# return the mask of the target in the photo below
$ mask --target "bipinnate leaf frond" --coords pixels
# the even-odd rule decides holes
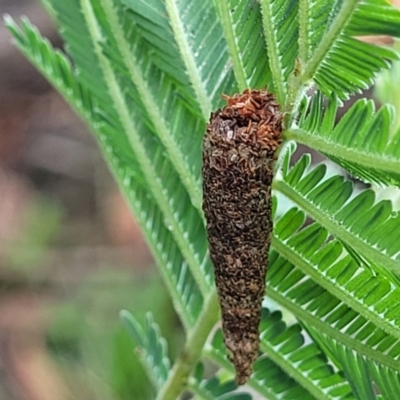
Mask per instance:
[[[220,17],[232,62],[232,66],[236,79],[241,90],[247,87],[255,88],[268,86],[269,90],[274,92],[280,104],[285,104],[289,82],[288,77],[293,73],[298,50],[298,11],[297,2],[283,1],[268,1],[252,2],[240,0],[223,0],[214,2]]]
[[[148,183],[126,137],[112,108],[102,109],[91,92],[81,85],[75,76],[67,58],[60,53],[53,50],[48,42],[40,37],[37,31],[26,21],[21,31],[12,21],[8,19],[8,24],[14,33],[19,47],[28,57],[54,85],[98,134],[99,141],[104,154],[130,205],[141,224],[148,242],[159,265],[168,288],[172,295],[175,307],[182,319],[184,326],[188,327],[195,322],[202,305],[202,297],[185,260],[171,233],[171,226],[165,223],[164,216],[148,190]],[[188,216],[193,212],[193,217],[189,221],[192,231],[197,233],[203,222],[187,197],[186,200],[188,208],[183,204],[178,188],[172,183],[173,175],[169,174],[164,179],[164,184],[168,184],[170,188],[180,198],[179,209]],[[160,171],[166,167],[163,150],[147,133],[149,149],[154,161],[153,166],[159,166]],[[207,250],[205,242],[197,236],[198,244],[203,247],[203,259],[199,261],[203,268],[211,268],[206,256]]]
[[[347,253],[341,242],[330,238],[329,233],[326,229],[317,223],[312,223],[299,229],[297,224],[292,224],[293,214],[300,214],[300,217],[295,217],[295,221],[305,220],[305,216],[300,210],[294,209],[283,216],[276,222],[272,246],[284,257],[309,276],[319,285],[326,289],[335,296],[388,333],[396,338],[400,338],[399,322],[400,318],[400,310],[397,306],[400,297],[400,287],[394,287],[393,282],[386,276],[362,267]],[[285,278],[281,284],[290,287],[289,280]]]
[[[286,104],[286,100],[289,84],[291,83],[289,76],[294,73],[296,66],[296,58],[298,51],[298,2],[292,2],[268,0],[260,1],[262,10],[264,35],[266,41],[270,67],[272,76],[274,92],[280,104]]]
[[[371,85],[375,76],[382,68],[389,68],[391,60],[398,59],[398,54],[393,49],[368,43],[353,37],[377,34],[399,36],[400,12],[383,0],[376,2],[369,0],[364,1],[350,0],[345,2],[336,0],[322,1],[309,1],[263,0],[259,2],[249,2],[237,0],[222,0],[214,3],[221,21],[236,79],[241,90],[248,86],[255,87],[265,82],[286,110],[295,111],[305,89],[313,83],[317,85],[318,89],[329,96],[334,93],[341,99],[347,99],[352,93],[357,93]],[[260,19],[264,31],[260,33]],[[260,69],[268,61],[268,68]],[[256,62],[254,57],[258,57],[262,61]],[[261,46],[265,40],[265,48]]]
[[[188,0],[177,1],[173,0],[162,1],[158,0],[138,2],[130,0],[123,0],[133,13],[134,20],[137,25],[137,32],[145,37],[159,53],[164,53],[168,58],[168,62],[186,74],[193,89],[205,121],[207,121],[212,110],[221,104],[221,93],[231,93],[235,86],[232,73],[230,68],[227,50],[221,26],[211,0],[193,2]],[[161,29],[149,29],[149,17],[157,11],[156,27]],[[167,20],[161,20],[160,11],[169,16]],[[175,66],[175,57],[179,58]]]
[[[398,370],[396,371],[366,358],[337,342],[333,339],[308,326],[308,330],[315,340],[323,344],[332,359],[336,364],[341,366],[356,398],[360,400],[373,400],[380,399],[389,400],[397,397],[400,389],[400,375]]]
[[[274,399],[284,398],[289,399],[301,398],[310,399],[353,399],[349,385],[332,367],[316,345],[308,343],[306,339],[307,335],[298,324],[288,326],[282,319],[282,313],[278,311],[271,312],[264,307],[260,326],[261,350],[268,356],[261,356],[254,365],[254,372],[248,384],[267,398]],[[220,330],[215,334],[210,347],[206,347],[205,354],[211,359],[220,363],[223,359],[225,351]],[[231,369],[228,363],[227,368]]]
[[[274,187],[300,206],[309,215],[324,226],[339,239],[347,243],[353,248],[376,264],[392,270],[396,272],[400,272],[400,242],[395,234],[400,224],[400,214],[394,210],[390,200],[376,201],[374,191],[367,189],[357,193],[353,188],[353,184],[340,175],[327,177],[327,168],[323,163],[313,169],[309,170],[310,157],[305,155],[291,168],[283,171],[283,177],[275,180]]]
[[[146,42],[143,45],[150,49],[151,62],[155,64],[159,70],[165,73],[173,83],[178,88],[180,93],[185,93],[184,98],[188,101],[192,100],[190,104],[201,114],[194,90],[186,73],[186,67],[180,55],[172,29],[170,25],[166,8],[165,2],[157,0],[142,1],[128,0],[122,0],[120,5],[115,1],[113,7],[123,9],[122,15],[120,16],[127,25],[122,25],[125,35],[134,41],[138,40]],[[134,49],[133,42],[129,42],[130,46]]]
[[[232,61],[232,67],[240,92],[248,87],[257,88],[271,87],[272,82],[272,78],[270,70],[267,50],[262,25],[262,16],[259,2],[251,2],[244,0],[215,0],[214,4],[218,12],[223,29],[227,44],[228,51]]]
[[[324,154],[347,170],[353,175],[366,182],[381,185],[392,185],[400,187],[400,131],[391,135],[394,116],[394,109],[389,105],[384,105],[377,112],[372,100],[361,99],[355,102],[346,112],[337,124],[335,121],[339,110],[337,98],[333,97],[328,101],[320,93],[314,97],[296,125],[285,133],[286,137],[297,141],[301,143],[305,143]]]
[[[304,324],[314,327],[318,331],[334,339],[349,348],[395,371],[400,370],[400,340],[386,332],[349,306],[320,285],[316,285],[312,278],[300,269],[281,256],[276,251],[272,251],[270,255],[266,292],[268,296],[291,312]],[[375,286],[376,298],[385,295],[385,285]]]
[[[126,93],[133,108],[142,110],[141,118],[146,119],[153,132],[159,138],[188,192],[195,207],[201,208],[201,186],[200,179],[201,161],[197,156],[197,150],[201,145],[202,135],[187,135],[186,131],[200,132],[206,129],[199,116],[186,100],[189,96],[183,97],[177,95],[177,87],[174,80],[156,65],[152,57],[146,57],[142,55],[151,53],[154,49],[150,47],[146,40],[136,33],[134,29],[136,24],[132,13],[127,13],[123,7],[117,5],[110,0],[101,0],[102,8],[98,10],[98,19],[103,22],[101,26],[104,38],[102,45],[104,53],[112,62],[116,76]],[[175,111],[173,120],[171,118],[171,108]]]
[[[168,348],[166,340],[161,335],[159,326],[155,323],[151,314],[147,314],[145,327],[142,327],[138,321],[126,310],[121,311],[120,318],[133,338],[136,347],[137,353],[146,371],[148,376],[156,389],[160,389],[166,381],[171,367],[171,363],[167,353]]]
[[[116,104],[115,117],[122,126],[121,134],[125,134],[128,138],[133,152],[140,165],[141,170],[148,185],[150,193],[162,211],[166,226],[170,230],[186,260],[191,271],[200,287],[203,294],[208,292],[207,274],[200,272],[203,266],[210,271],[211,266],[209,262],[203,263],[207,250],[206,243],[198,241],[200,231],[204,229],[201,220],[189,218],[187,213],[196,213],[195,209],[188,211],[192,207],[189,199],[188,208],[182,207],[182,201],[186,196],[186,190],[181,185],[181,181],[174,167],[171,163],[174,158],[169,158],[164,154],[163,147],[151,130],[145,123],[152,123],[140,107],[134,107],[125,80],[121,80],[120,70],[117,63],[111,63],[109,58],[104,54],[102,43],[106,42],[107,38],[113,39],[111,35],[107,33],[111,26],[117,25],[116,21],[108,20],[113,17],[118,18],[113,12],[117,12],[106,0],[99,2],[92,2],[88,0],[82,0],[82,6],[85,11],[86,18],[81,23],[85,24],[91,36],[95,39],[93,43],[95,55],[102,66],[102,70],[106,76],[104,90],[110,94],[112,102]],[[73,36],[70,40],[75,45],[71,47],[72,56],[82,51],[80,39]],[[198,242],[203,247],[203,251],[190,251],[193,241]],[[74,25],[70,25],[65,29],[73,35]],[[53,5],[56,12],[60,12],[58,3]],[[176,118],[179,122],[179,113],[175,113]],[[178,223],[179,215],[183,218]],[[79,7],[75,12],[79,14]],[[182,160],[178,156],[175,160]],[[113,32],[116,36],[119,32]],[[122,42],[123,38],[117,38]],[[79,62],[85,62],[77,58]],[[180,168],[181,172],[185,168]],[[173,201],[174,197],[178,201]]]
[[[398,36],[400,31],[392,28],[400,23],[400,11],[390,6],[383,0],[376,2],[369,0],[362,1],[354,0],[344,1],[331,0],[326,2],[318,1],[299,1],[299,42],[300,46],[299,57],[299,64],[292,90],[292,102],[297,94],[298,88],[310,81],[315,82],[319,90],[329,96],[334,92],[340,99],[347,99],[349,95],[359,92],[371,85],[376,74],[382,69],[390,67],[390,61],[398,58],[398,54],[392,49],[367,43],[353,37],[353,35],[374,35],[378,29],[381,34]],[[385,21],[389,18],[394,25],[385,28]],[[370,23],[365,23],[365,17],[366,13],[371,16]],[[364,28],[360,29],[361,22]]]

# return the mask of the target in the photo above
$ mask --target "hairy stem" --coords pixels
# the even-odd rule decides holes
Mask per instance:
[[[342,31],[345,25],[346,25],[359,2],[358,0],[349,0],[344,2],[340,11],[334,20],[318,46],[313,53],[312,57],[302,67],[301,74],[293,80],[293,82],[290,88],[285,108],[285,110],[289,113],[296,111],[298,105],[305,86],[309,85],[310,80],[314,77],[318,69]],[[306,49],[303,48],[302,52],[304,53]]]
[[[302,63],[304,63],[308,60],[309,56],[310,49],[309,26],[309,0],[300,0],[299,3],[299,57]]]
[[[245,70],[242,58],[237,45],[237,40],[236,35],[234,31],[232,17],[231,19],[230,5],[227,0],[215,0],[214,3],[218,10],[220,18],[220,21],[222,25],[227,43],[229,53],[232,59],[233,69],[238,86],[240,92],[241,92],[248,87]]]
[[[195,54],[188,41],[186,30],[176,1],[170,0],[166,0],[165,5],[169,15],[171,26],[173,31],[183,60],[187,69],[187,73],[192,84],[198,101],[201,108],[204,120],[207,121],[211,112],[211,101],[206,91],[204,82],[203,82],[199,68],[197,64]]]
[[[286,94],[285,79],[283,73],[283,68],[281,60],[281,55],[279,52],[279,45],[277,35],[276,25],[274,21],[272,10],[272,2],[269,0],[263,0],[261,3],[263,27],[267,44],[267,49],[270,62],[270,66],[272,74],[276,97],[280,105],[285,103]]]
[[[194,184],[195,181],[184,161],[184,157],[178,146],[174,141],[172,132],[169,130],[156,101],[139,67],[139,63],[132,52],[129,44],[126,40],[123,33],[116,9],[111,0],[100,0],[103,6],[113,32],[120,53],[133,82],[137,89],[143,104],[156,130],[158,136],[164,145],[168,153],[170,159],[178,173],[191,199],[192,203],[199,210],[201,210],[201,194],[198,185]],[[185,255],[187,261],[190,269],[203,295],[206,295],[208,288],[208,284],[203,272],[199,269],[199,263],[192,251],[187,251]]]
[[[148,155],[139,132],[137,131],[134,119],[126,101],[124,90],[119,83],[112,65],[108,58],[104,55],[100,44],[103,39],[101,28],[97,19],[96,19],[92,5],[92,0],[80,0],[82,9],[84,13],[89,31],[95,43],[94,47],[107,83],[109,92],[122,125],[131,145],[134,154],[141,167],[150,191],[153,197],[163,214],[165,219],[166,225],[171,227],[171,232],[183,255],[187,261],[191,271],[197,273],[199,279],[204,279],[198,272],[200,269],[198,260],[196,260],[190,247],[186,239],[182,228],[178,222],[169,204],[170,199],[161,184],[151,160]],[[180,313],[182,319],[182,313]]]
[[[352,148],[346,145],[340,144],[332,141],[328,141],[326,138],[317,136],[301,129],[290,129],[284,132],[285,139],[295,141],[306,145],[318,151],[333,157],[347,161],[367,168],[374,167],[374,169],[385,171],[389,173],[397,173],[400,169],[400,164],[399,160],[384,154],[369,153],[360,149]]]

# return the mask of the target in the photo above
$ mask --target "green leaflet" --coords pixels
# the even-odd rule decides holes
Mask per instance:
[[[374,35],[385,35],[397,37],[399,36],[400,22],[400,14],[398,8],[393,7],[385,0],[362,0],[352,17],[349,24],[346,28],[346,33],[351,36]]]
[[[304,62],[308,61],[316,50],[319,44],[328,31],[334,19],[338,14],[343,3],[341,0],[329,0],[324,2],[314,1],[299,1],[299,19],[300,23],[299,34],[299,51],[300,59]]]
[[[140,325],[132,315],[126,311],[121,311],[120,318],[133,338],[141,360],[151,381],[156,388],[160,389],[167,379],[171,367],[171,363],[167,353],[168,347],[166,340],[161,335],[159,326],[155,323],[151,314],[147,314],[146,325],[142,328]]]
[[[339,299],[385,331],[396,338],[400,338],[400,331],[399,327],[400,315],[399,303],[400,289],[393,286],[392,282],[383,274],[376,274],[372,271],[361,268],[358,264],[345,250],[342,244],[336,240],[330,240],[328,231],[317,223],[313,223],[299,230],[297,225],[292,225],[292,214],[289,210],[275,225],[274,236],[271,245],[287,259],[305,273],[309,275],[315,282],[323,287]],[[290,279],[282,279],[278,289],[283,292],[291,287]]]
[[[372,85],[376,73],[382,69],[389,68],[391,60],[395,60],[399,58],[398,54],[394,50],[366,43],[350,37],[344,36],[338,39],[337,45],[328,53],[326,60],[322,63],[317,72],[314,79],[319,89],[327,95],[334,93],[342,99],[347,99],[349,94],[358,93]]]
[[[129,97],[126,86],[120,80],[119,69],[104,56],[100,43],[105,40],[107,29],[106,16],[99,2],[92,2],[88,0],[81,0],[82,9],[86,18],[81,23],[86,25],[93,40],[95,54],[106,77],[103,90],[109,93],[112,101],[116,106],[115,117],[122,126],[120,135],[126,134],[135,157],[138,161],[145,179],[149,186],[149,190],[162,211],[167,227],[171,232],[186,260],[191,271],[204,294],[208,291],[208,285],[206,274],[200,274],[200,267],[204,264],[209,271],[211,263],[203,264],[207,249],[205,242],[199,243],[203,250],[195,251],[190,248],[194,243],[185,237],[192,237],[194,241],[199,235],[199,230],[203,230],[202,221],[179,217],[194,212],[182,207],[182,202],[187,195],[171,163],[171,159],[164,156],[163,149],[149,130],[142,122],[147,122],[146,116],[141,112],[140,108],[130,107]],[[73,36],[71,40],[74,45],[71,49],[71,55],[78,55],[77,62],[85,62],[78,57],[82,51],[82,45],[78,37]],[[58,16],[62,17],[58,2],[53,6]],[[69,33],[73,35],[73,26],[68,26],[65,34]],[[173,192],[178,200],[177,202],[171,200]],[[75,13],[79,13],[78,7]]]
[[[319,331],[363,355],[395,371],[400,370],[400,343],[398,338],[390,335],[362,315],[358,313],[321,286],[316,284],[309,276],[273,250],[270,255],[267,282],[266,295],[271,298],[293,313],[302,322],[313,327]],[[387,280],[380,284],[376,284],[368,299],[367,304],[387,295],[390,290],[390,282]],[[337,281],[341,283],[346,280],[352,280],[351,271],[342,268],[349,261],[348,259],[335,264],[335,270],[340,273]],[[294,212],[289,216],[296,219],[300,214]]]
[[[298,33],[297,2],[293,1],[290,2],[267,0],[260,1],[263,18],[263,29],[267,44],[267,49],[269,57],[269,62],[272,75],[273,85],[276,96],[279,103],[287,105],[287,94],[290,81],[289,77],[295,70],[295,64],[296,54],[298,50],[298,40],[296,40]]]
[[[353,190],[351,182],[345,180],[342,176],[338,175],[325,179],[326,171],[326,166],[322,164],[309,172],[310,157],[306,155],[290,170],[283,171],[283,179],[276,179],[273,186],[301,206],[309,215],[322,224],[334,235],[348,244],[376,264],[396,271],[400,270],[399,258],[400,254],[400,244],[395,233],[400,223],[400,214],[394,211],[389,200],[375,202],[375,193],[371,190],[366,190],[355,196]]]
[[[261,22],[262,18],[259,2],[251,2],[244,0],[222,0],[213,2],[219,14],[227,44],[229,53],[232,60],[234,74],[240,90],[241,91],[248,87],[255,88],[260,88],[269,87],[272,82],[269,69],[268,56],[266,49],[266,44]]]
[[[393,24],[400,24],[400,12],[392,7],[383,7],[381,1],[377,4],[370,1],[339,1],[331,0],[327,2],[314,2],[312,6],[306,1],[300,1],[300,43],[301,47],[300,56],[300,81],[306,84],[307,79],[313,79],[319,90],[328,95],[335,93],[340,99],[347,99],[350,94],[356,93],[372,84],[375,74],[383,68],[388,68],[390,60],[397,59],[398,55],[395,51],[356,40],[350,36],[357,31],[356,27],[363,21],[364,30],[356,32],[360,35],[373,35],[376,31],[376,24],[380,24],[382,34],[390,34],[394,29],[383,27],[385,18],[391,18]],[[379,18],[373,17],[374,21],[369,26],[363,18],[368,10],[373,16],[380,11]],[[394,36],[400,35],[398,29]]]
[[[152,50],[151,62],[155,63],[161,72],[162,70],[171,80],[175,84],[179,87],[179,91],[185,94],[185,100],[192,100],[191,103],[196,110],[199,106],[195,98],[195,93],[186,74],[186,68],[176,45],[176,41],[169,23],[165,3],[157,0],[144,1],[122,0],[121,2],[123,11],[121,17],[125,22],[122,26],[126,35],[131,40],[140,40],[145,41],[146,45]],[[139,37],[135,31],[136,30],[140,31],[141,35]],[[118,7],[117,1],[113,3]],[[198,110],[200,115],[202,110]]]
[[[280,311],[271,312],[264,308],[260,327],[261,349],[266,353],[266,357],[259,357],[254,366],[254,373],[248,384],[254,388],[263,387],[262,393],[268,398],[275,399],[281,398],[290,399],[302,398],[309,399],[352,399],[349,386],[332,368],[322,354],[317,346],[305,343],[305,333],[298,324],[287,326],[283,319]],[[220,330],[218,331],[212,341],[212,348],[206,350],[208,355],[215,361],[225,353]],[[297,385],[295,381],[301,385]]]
[[[193,108],[178,95],[173,81],[168,79],[164,72],[155,65],[152,58],[142,56],[149,53],[153,50],[142,37],[134,33],[135,20],[124,8],[115,6],[111,0],[103,0],[99,3],[104,7],[98,11],[102,18],[98,18],[105,21],[102,25],[106,39],[103,44],[103,50],[116,69],[116,73],[129,98],[129,103],[132,108],[143,110],[143,118],[147,119],[153,131],[159,138],[166,150],[190,196],[195,207],[201,209],[201,197],[200,182],[201,160],[198,156],[198,150],[201,146],[202,134],[205,128],[198,115],[193,114]],[[170,115],[171,109],[175,109],[175,118],[170,122]]]
[[[334,340],[316,331],[315,329],[308,327],[309,330],[313,337],[324,346],[336,363],[340,364],[343,369],[345,375],[348,380],[357,399],[362,400],[373,400],[380,399],[389,400],[397,397],[400,389],[400,380],[399,371],[394,371],[379,364],[375,363],[343,346]]]
[[[328,103],[322,95],[318,93],[312,100],[300,119],[297,126],[287,132],[287,137],[303,143],[307,143],[342,166],[354,175],[365,181],[378,184],[400,186],[400,131],[390,137],[393,120],[393,110],[389,105],[383,106],[376,112],[373,102],[362,99],[357,101],[344,115],[336,125],[335,119],[338,108],[338,100],[334,96]]]
[[[133,11],[134,19],[137,25],[137,30],[145,39],[149,41],[159,54],[167,53],[168,62],[186,74],[194,91],[204,119],[208,120],[211,111],[221,104],[221,93],[234,93],[235,87],[230,70],[227,51],[220,24],[211,1],[196,2],[185,0],[175,1],[169,0],[164,2],[153,0],[149,2],[139,2],[128,0],[123,1]],[[158,29],[149,28],[148,22],[152,15],[156,17],[155,22]],[[166,14],[170,17],[166,20],[160,17],[160,13]]]
[[[152,198],[147,189],[147,182],[141,173],[141,169],[131,152],[130,147],[117,118],[113,114],[109,116],[106,112],[113,113],[113,108],[101,109],[96,102],[96,98],[83,86],[78,83],[66,58],[52,49],[48,42],[43,40],[29,23],[24,23],[22,32],[12,21],[8,21],[9,26],[15,34],[21,49],[40,70],[71,103],[97,134],[104,154],[126,197],[136,216],[141,223],[148,242],[157,261],[172,297],[176,309],[182,320],[185,327],[191,326],[197,318],[202,305],[202,298],[191,273],[187,268],[187,264],[175,242],[159,208]],[[152,147],[151,153],[161,169],[166,166],[163,162],[164,156],[161,148]],[[181,212],[197,214],[187,200],[186,207],[182,201],[180,207]],[[198,226],[192,224],[197,222],[202,226],[200,219],[194,218],[188,222],[196,232]],[[203,269],[210,265],[205,257],[202,261]],[[200,241],[203,251],[206,252],[205,241]],[[170,189],[174,190],[175,184],[170,180]],[[154,146],[155,142],[150,139],[149,145]],[[174,179],[172,174],[168,179]]]

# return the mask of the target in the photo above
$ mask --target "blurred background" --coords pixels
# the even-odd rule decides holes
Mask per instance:
[[[133,342],[119,322],[118,312],[126,308],[143,321],[146,311],[152,311],[172,346],[181,339],[179,326],[145,243],[102,159],[92,135],[55,91],[13,46],[9,35],[1,22],[0,27],[0,400],[115,400],[152,398],[148,383],[133,350]],[[55,46],[63,47],[54,25],[37,0],[0,0],[0,15],[7,13],[14,17],[27,16]]]

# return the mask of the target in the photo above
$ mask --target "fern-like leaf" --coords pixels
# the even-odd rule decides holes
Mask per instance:
[[[167,342],[161,335],[159,327],[154,321],[151,314],[147,314],[146,323],[145,327],[143,329],[135,318],[127,311],[121,311],[121,319],[128,331],[132,336],[136,346],[137,352],[148,375],[151,381],[154,385],[156,389],[160,389],[166,381],[171,368],[171,363],[167,353]]]
[[[98,137],[105,156],[111,169],[114,173],[129,203],[142,225],[147,240],[157,261],[174,302],[176,309],[182,320],[183,324],[187,328],[195,322],[202,305],[202,297],[185,260],[171,233],[171,227],[164,223],[164,216],[150,194],[147,189],[148,185],[134,156],[130,151],[130,144],[126,137],[121,133],[119,124],[113,113],[113,109],[102,110],[94,96],[83,86],[77,80],[66,57],[60,53],[53,50],[48,42],[40,37],[37,31],[28,22],[24,22],[22,31],[12,20],[8,19],[7,23],[19,46],[26,55],[71,103],[82,117],[92,126],[93,130],[98,132]],[[202,223],[188,198],[186,204],[189,208],[180,203],[179,207],[187,216],[191,213],[193,217],[190,223],[191,229],[198,232],[198,227],[202,228]],[[150,135],[151,154],[154,158],[154,165],[159,164],[161,171],[165,166],[163,159],[164,155],[161,147],[157,148]],[[203,268],[209,268],[209,264],[205,242],[198,237],[198,245],[203,247]],[[176,185],[170,181],[171,189],[183,200]],[[196,253],[200,255],[200,248]],[[107,115],[108,110],[111,114]]]
[[[266,293],[269,297],[293,313],[301,322],[313,327],[320,332],[332,338],[349,348],[393,370],[400,370],[400,340],[387,333],[334,296],[328,291],[316,283],[307,275],[281,256],[274,250],[270,254]],[[376,298],[386,295],[384,289],[381,293],[377,286]],[[292,213],[291,218],[295,219],[301,215]]]
[[[283,179],[277,179],[274,183],[274,187],[296,203],[314,219],[324,225],[330,232],[376,264],[395,271],[400,271],[400,244],[395,234],[400,222],[400,214],[394,211],[391,202],[387,200],[375,202],[375,193],[371,190],[365,190],[356,196],[350,182],[345,180],[342,176],[338,175],[325,179],[326,171],[326,166],[322,164],[308,172],[307,170],[310,163],[310,157],[306,155],[291,169],[283,172]],[[362,213],[355,212],[362,209]]]
[[[372,84],[374,76],[383,68],[388,68],[391,60],[397,59],[398,55],[394,50],[366,43],[356,39],[351,36],[357,29],[363,16],[368,10],[378,12],[374,18],[374,24],[364,24],[365,28],[362,34],[374,34],[377,25],[383,28],[384,21],[389,17],[395,25],[400,22],[400,11],[388,5],[384,8],[382,0],[375,4],[369,0],[365,1],[351,0],[345,2],[334,0],[326,2],[313,2],[312,6],[306,1],[300,1],[300,56],[301,56],[297,81],[303,84],[312,79],[321,91],[327,95],[334,93],[342,99],[347,99],[350,94],[359,92]],[[300,84],[295,85],[294,94]],[[399,36],[399,31],[395,34]]]
[[[138,17],[135,21],[141,34],[146,35],[146,39],[152,43],[152,47],[168,55],[169,62],[175,66],[175,60],[176,48],[179,52],[178,65],[181,59],[201,110],[204,121],[208,120],[211,111],[221,104],[221,94],[225,92],[231,93],[236,86],[233,80],[233,75],[230,69],[227,50],[221,26],[211,0],[204,1],[170,0],[163,2],[159,0],[153,0],[149,3],[124,0],[125,4],[133,11],[133,15]],[[156,9],[158,14],[164,9],[169,17],[170,28],[161,19],[157,17],[155,30],[149,27],[149,17]],[[170,36],[172,28],[173,37]],[[171,39],[166,43],[167,38]],[[161,36],[165,35],[165,39]]]
[[[399,372],[385,367],[377,363],[372,362],[366,358],[354,352],[332,339],[323,335],[312,328],[309,328],[309,331],[316,340],[323,344],[333,361],[339,365],[343,370],[348,380],[357,399],[362,400],[373,400],[380,399],[389,400],[397,397],[400,389],[400,376]]]
[[[264,307],[260,326],[261,350],[266,354],[258,359],[254,366],[254,373],[249,382],[252,387],[268,398],[275,399],[283,398],[288,399],[302,398],[307,399],[352,399],[351,391],[349,386],[338,373],[333,370],[317,346],[310,344],[306,344],[305,335],[300,326],[296,324],[288,327],[282,319],[282,315],[280,311],[271,312]],[[206,350],[206,354],[212,359],[221,363],[225,353],[220,330],[214,337],[210,348]]]
[[[116,5],[112,0],[102,0],[98,9],[98,20],[103,22],[101,26],[107,39],[103,44],[103,48],[107,56],[111,59],[122,86],[125,88],[133,108],[143,110],[142,118],[147,120],[153,131],[159,138],[168,153],[169,158],[173,164],[190,196],[193,203],[197,208],[201,209],[200,173],[201,165],[200,160],[197,156],[198,149],[201,145],[202,135],[198,134],[204,131],[205,127],[194,112],[176,92],[176,87],[168,76],[154,64],[152,58],[142,56],[151,53],[152,49],[147,45],[145,40],[140,36],[135,28],[135,21],[125,9]],[[171,121],[170,112],[171,108],[175,110],[174,117]],[[187,132],[194,133],[188,136]]]
[[[180,178],[176,173],[170,159],[164,154],[162,146],[155,138],[151,131],[145,124],[147,120],[139,108],[131,106],[129,94],[115,67],[104,54],[99,42],[107,40],[103,29],[104,13],[100,3],[89,0],[82,0],[82,7],[85,17],[83,21],[64,21],[65,16],[61,15],[62,7],[61,3],[55,1],[53,6],[61,22],[65,24],[64,30],[66,37],[71,42],[71,55],[80,63],[85,62],[79,54],[89,45],[81,42],[80,38],[73,35],[73,31],[77,23],[84,24],[93,39],[94,52],[105,76],[103,91],[110,94],[110,100],[116,105],[114,118],[122,126],[118,136],[126,135],[135,158],[139,164],[145,180],[148,184],[149,191],[159,207],[162,211],[166,226],[170,230],[186,260],[203,294],[207,293],[209,284],[206,277],[213,278],[207,273],[201,273],[201,267],[212,268],[210,263],[203,263],[207,252],[206,242],[198,243],[203,250],[196,251],[191,247],[198,236],[199,230],[204,230],[200,218],[188,219],[186,213],[195,214],[195,210],[190,211],[191,205],[187,203],[188,208],[181,205],[187,195],[181,184]],[[80,7],[76,7],[75,12],[79,18]],[[111,112],[106,108],[104,112]]]
[[[358,176],[373,182],[398,184],[399,133],[386,145],[391,118],[389,108],[384,107],[376,113],[369,102],[358,102],[338,125],[334,121],[339,100],[369,85],[375,73],[398,56],[394,51],[360,42],[353,38],[353,34],[390,33],[399,23],[399,13],[382,0],[310,2],[306,1],[262,0],[255,2],[224,0],[214,8],[211,0],[122,0],[72,0],[68,2],[46,0],[53,8],[73,64],[63,55],[56,51],[26,22],[20,30],[12,21],[7,23],[21,49],[95,130],[105,156],[143,230],[188,335],[184,350],[171,373],[164,345],[151,318],[147,323],[147,335],[129,315],[124,317],[139,344],[146,350],[148,368],[156,371],[153,378],[161,398],[178,398],[183,382],[200,356],[205,341],[217,318],[214,292],[209,293],[212,276],[200,206],[200,142],[209,113],[221,104],[220,94],[236,92],[228,50],[231,55],[239,86],[272,84],[284,111],[295,111],[304,89],[313,79],[324,94],[335,90],[338,97],[328,104],[325,116],[321,114],[323,99],[319,94],[310,106],[288,116],[294,120],[299,117],[298,126],[290,125],[286,135],[313,146]],[[386,268],[399,270],[400,248],[395,234],[400,220],[388,201],[376,201],[373,192],[368,190],[356,195],[350,183],[339,175],[326,179],[324,166],[308,171],[309,159],[305,156],[293,168],[289,167],[291,150],[281,156],[282,167],[273,185],[316,221],[305,227],[306,214],[295,208],[280,217],[275,227],[270,265],[270,296],[295,313],[305,327],[316,325],[325,339],[315,336],[315,343],[305,344],[310,338],[300,325],[286,326],[279,313],[264,312],[261,325],[261,351],[265,354],[256,363],[250,385],[268,398],[343,399],[359,396],[371,396],[371,389],[358,390],[363,381],[349,378],[352,388],[331,366],[323,353],[330,355],[340,371],[363,366],[363,378],[378,385],[396,375],[400,356],[399,311],[399,287]],[[213,379],[205,382],[194,377],[188,381],[194,393],[207,398],[235,396],[239,399],[248,395],[234,392],[232,384]],[[204,353],[223,367],[229,368],[219,332]],[[372,10],[381,13],[371,16],[369,28],[361,28],[362,17]],[[249,50],[253,44],[264,56],[262,62]],[[346,354],[329,345],[329,340],[348,348]],[[262,19],[262,25],[252,31],[251,24]],[[389,17],[392,27],[385,28],[384,19]],[[373,166],[373,156],[384,161]],[[397,387],[394,383],[386,393],[392,393]],[[347,149],[356,159],[339,149]]]
[[[255,88],[260,88],[269,87],[272,82],[269,68],[268,55],[261,22],[262,18],[259,2],[251,2],[244,0],[215,0],[214,3],[218,11],[223,28],[229,52],[231,57],[236,80],[241,91],[248,87]]]
[[[268,0],[262,0],[260,1],[263,18],[263,29],[267,44],[267,48],[274,89],[277,99],[280,104],[286,104],[286,98],[288,89],[289,75],[295,71],[295,62],[298,51],[298,23],[297,16],[298,10],[296,1]]]
[[[169,23],[165,2],[157,0],[151,0],[147,1],[139,0],[122,0],[121,2],[125,7],[124,12],[126,19],[133,22],[137,26],[130,32],[141,38],[151,50],[151,61],[155,63],[160,71],[164,72],[177,86],[179,90],[195,109],[198,109],[199,105],[197,101],[193,101],[196,97],[187,75],[185,65],[180,55],[173,32]],[[128,25],[123,28],[128,29]],[[201,115],[201,109],[198,114]]]
[[[297,126],[286,133],[286,137],[308,145],[321,152],[346,169],[352,174],[364,181],[379,184],[400,186],[400,131],[391,137],[391,127],[393,120],[393,109],[389,106],[383,106],[376,113],[373,101],[362,99],[356,102],[345,114],[341,119],[339,123],[335,124],[335,119],[338,108],[338,101],[333,97],[325,107],[323,96],[317,94],[312,101],[307,111],[305,110]]]
[[[314,281],[326,289],[342,301],[394,337],[400,338],[399,322],[400,318],[400,309],[398,308],[400,292],[400,288],[393,288],[392,282],[384,275],[378,275],[367,269],[361,268],[345,250],[342,244],[336,240],[329,240],[329,233],[317,223],[311,224],[304,228],[298,230],[298,225],[292,225],[293,213],[289,212],[279,219],[275,226],[272,244],[282,255],[304,272],[310,275]],[[281,285],[288,285],[288,280],[283,280]],[[301,218],[295,220],[305,219],[304,213]],[[293,212],[302,214],[298,210]]]

